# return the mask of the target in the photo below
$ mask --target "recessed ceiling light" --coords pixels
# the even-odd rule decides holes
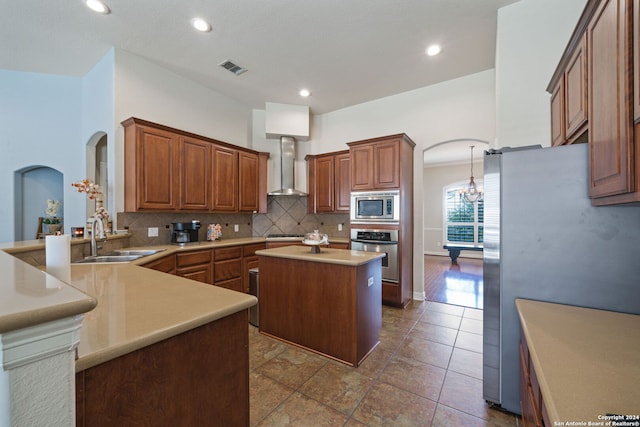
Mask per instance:
[[[193,18],[191,21],[192,26],[197,30],[201,32],[207,32],[211,31],[212,28],[210,24],[205,20],[201,18]]]
[[[302,89],[299,91],[299,95],[302,97],[308,97],[312,94],[311,93],[308,89]]]
[[[426,54],[429,56],[435,56],[441,53],[442,49],[440,45],[435,44],[430,46],[429,46],[426,51]]]
[[[110,9],[109,8],[106,4],[99,0],[85,0],[85,4],[92,10],[98,13],[104,14],[108,14],[110,13]]]

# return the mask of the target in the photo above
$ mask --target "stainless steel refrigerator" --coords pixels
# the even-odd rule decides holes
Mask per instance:
[[[640,314],[640,206],[592,207],[588,196],[588,157],[586,144],[549,148],[526,147],[484,153],[484,272],[483,377],[484,399],[512,412],[520,413],[519,382],[519,353],[520,325],[514,299],[523,298],[631,313]]]

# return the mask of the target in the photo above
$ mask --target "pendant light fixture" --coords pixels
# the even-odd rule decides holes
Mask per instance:
[[[471,159],[470,164],[471,172],[470,181],[466,188],[461,189],[460,196],[465,198],[468,202],[473,203],[483,200],[483,196],[482,189],[478,189],[478,188],[474,180],[473,171],[473,152],[474,146],[470,146],[471,152]]]

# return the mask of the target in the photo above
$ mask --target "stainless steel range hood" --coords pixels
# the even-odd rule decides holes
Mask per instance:
[[[267,193],[271,196],[307,196],[308,194],[295,189],[295,149],[296,139],[291,136],[280,136],[281,154],[281,188],[277,190]]]

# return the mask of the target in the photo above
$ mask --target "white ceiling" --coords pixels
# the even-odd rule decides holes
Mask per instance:
[[[474,73],[494,67],[497,9],[518,0],[182,0],[105,0],[113,13],[109,15],[96,14],[85,7],[82,0],[0,0],[0,69],[78,76],[86,74],[111,47],[132,52],[203,85],[259,109],[267,102],[308,105],[315,115]],[[197,33],[188,23],[195,15],[208,19],[214,28],[210,33]],[[238,77],[217,65],[226,59],[250,70]],[[430,43],[442,43],[443,53],[430,59],[423,53]],[[302,99],[296,93],[303,86],[313,91],[310,98]]]

